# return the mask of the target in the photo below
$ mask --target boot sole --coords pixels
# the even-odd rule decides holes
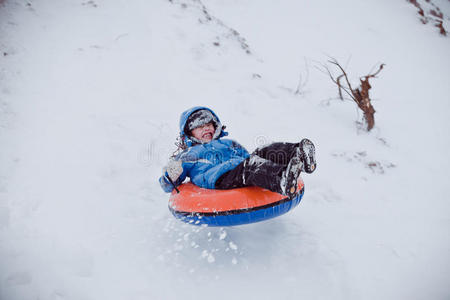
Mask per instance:
[[[293,157],[290,161],[286,169],[286,179],[284,191],[284,194],[289,197],[293,197],[297,192],[297,184],[298,178],[300,175],[302,167],[302,163],[300,158],[298,157]]]
[[[315,147],[313,143],[309,140],[307,139],[303,139],[300,143],[300,144],[299,148],[304,161],[304,170],[306,173],[310,173],[314,172],[316,168],[315,153]]]

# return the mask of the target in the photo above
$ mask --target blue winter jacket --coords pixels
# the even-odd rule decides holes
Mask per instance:
[[[223,130],[219,119],[215,113],[210,109],[205,107],[194,107],[182,113],[180,120],[180,135],[184,142],[189,147],[174,158],[182,161],[183,173],[174,183],[177,187],[189,176],[192,183],[203,188],[214,189],[217,179],[226,172],[232,170],[249,156],[247,150],[235,141],[221,138],[229,134]],[[212,141],[204,144],[196,143],[184,130],[188,117],[194,112],[201,109],[207,109],[217,118],[216,132]],[[159,179],[162,189],[166,192],[172,192],[173,186],[167,179],[168,175],[167,172]]]

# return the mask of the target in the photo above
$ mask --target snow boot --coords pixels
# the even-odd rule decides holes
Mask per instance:
[[[280,186],[282,191],[282,194],[291,198],[296,195],[298,186],[297,182],[301,172],[303,168],[303,164],[300,151],[296,151],[296,153],[289,162],[287,167],[284,172],[280,182]]]
[[[300,143],[298,148],[301,154],[301,159],[303,163],[303,167],[302,170],[303,171],[307,173],[313,173],[316,168],[315,151],[315,147],[313,143],[309,140],[307,139],[303,139]]]

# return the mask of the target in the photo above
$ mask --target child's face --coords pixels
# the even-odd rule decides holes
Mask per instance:
[[[191,131],[192,136],[204,143],[210,142],[213,138],[213,137],[215,130],[213,123],[208,123],[206,124],[196,128]]]

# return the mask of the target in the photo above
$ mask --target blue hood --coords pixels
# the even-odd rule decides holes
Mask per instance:
[[[196,106],[189,109],[183,112],[180,117],[180,124],[179,122],[180,130],[180,136],[186,145],[189,147],[196,143],[184,130],[187,121],[190,115],[196,111],[205,109],[211,112],[217,120],[219,124],[217,129],[216,127],[216,131],[220,131],[219,133],[215,134],[217,140],[218,139],[228,135],[228,133],[223,130],[223,127],[220,121],[220,120],[213,110],[209,108],[200,106]]]

